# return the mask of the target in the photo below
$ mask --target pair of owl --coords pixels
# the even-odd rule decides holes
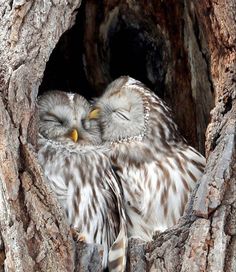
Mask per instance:
[[[127,76],[122,76],[111,83],[100,98],[91,106],[82,96],[57,91],[49,92],[41,96],[38,101],[39,115],[39,161],[44,171],[45,176],[66,212],[70,224],[77,229],[86,242],[102,244],[104,249],[103,260],[103,267],[108,266],[110,271],[125,271],[127,237],[137,237],[150,242],[155,231],[162,231],[175,224],[183,213],[190,193],[203,172],[206,159],[193,148],[189,146],[179,133],[177,127],[172,118],[170,111],[164,102],[139,81]]]

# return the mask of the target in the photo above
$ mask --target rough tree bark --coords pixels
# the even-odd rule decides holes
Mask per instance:
[[[85,58],[88,81],[99,92],[114,77],[124,68],[116,58],[117,49],[115,33],[123,27],[124,31],[121,36],[132,33],[134,37],[141,30],[139,39],[129,41],[142,44],[141,51],[146,50],[148,57],[141,62],[143,67],[136,76],[145,73],[144,81],[151,86],[162,86],[155,91],[171,104],[177,116],[177,120],[182,130],[188,131],[186,137],[203,151],[203,135],[207,125],[209,112],[212,107],[215,95],[215,106],[211,113],[211,120],[207,130],[206,149],[208,160],[205,172],[188,205],[185,215],[175,227],[161,234],[157,234],[153,242],[146,244],[132,239],[129,244],[127,271],[166,271],[170,272],[183,271],[235,271],[236,267],[236,151],[236,52],[235,48],[236,34],[236,5],[234,0],[217,1],[210,0],[198,1],[138,1],[98,1],[87,0],[85,7]],[[0,269],[7,271],[100,271],[100,260],[97,246],[78,244],[75,255],[71,234],[57,202],[44,181],[36,159],[36,131],[34,115],[36,98],[46,65],[51,53],[62,34],[73,25],[77,11],[80,6],[80,0],[26,1],[0,0],[0,127]],[[154,64],[151,62],[155,56],[159,58]],[[158,56],[160,50],[167,53]]]
[[[35,139],[36,133],[34,115],[35,103],[39,86],[42,79],[46,63],[61,34],[72,25],[76,14],[76,10],[80,5],[80,0],[70,1],[5,1],[1,0],[0,7],[1,20],[0,41],[0,55],[1,59],[0,76],[0,226],[1,240],[0,244],[1,254],[1,262],[0,267],[4,267],[5,271],[72,271],[74,266],[72,242],[67,224],[65,223],[64,216],[48,187],[43,180],[35,155]]]

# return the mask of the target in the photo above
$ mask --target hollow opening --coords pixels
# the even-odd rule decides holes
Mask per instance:
[[[199,49],[189,37],[197,35],[189,26],[190,22],[183,23],[183,6],[176,4],[173,15],[163,12],[162,17],[151,9],[146,11],[147,15],[143,16],[141,8],[134,9],[126,5],[121,0],[117,5],[99,4],[89,0],[83,2],[78,12],[74,26],[63,34],[51,55],[46,67],[43,80],[39,90],[39,94],[49,90],[57,89],[81,94],[88,99],[100,96],[107,84],[121,75],[129,75],[143,82],[153,91],[167,102],[174,112],[174,118],[178,125],[181,132],[190,144],[204,154],[205,131],[209,120],[209,113],[213,104],[213,97],[210,88],[208,69],[198,69],[198,66],[207,66],[207,63],[201,64],[198,54],[194,52]],[[196,48],[191,49],[187,44],[185,35],[189,35],[188,39]]]
[[[73,27],[65,32],[61,37],[53,51],[46,65],[43,80],[39,89],[39,95],[46,91],[57,90],[62,90],[62,91],[78,93],[88,99],[94,96],[95,91],[90,85],[87,79],[84,67],[83,60],[84,45],[83,42],[84,20],[84,4],[78,11],[75,23]]]
[[[147,27],[145,24],[140,24],[136,23],[130,26],[129,22],[120,19],[115,28],[110,31],[108,39],[109,43],[108,53],[109,51],[109,72],[112,79],[114,79],[122,75],[128,75],[143,82],[146,85],[159,96],[163,98],[165,86],[166,64],[167,61],[165,51],[164,41],[160,34],[156,35],[156,39],[150,36],[149,30],[150,26]]]

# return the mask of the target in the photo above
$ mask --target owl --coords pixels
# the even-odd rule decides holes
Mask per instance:
[[[39,145],[38,158],[46,178],[64,210],[67,216],[69,224],[80,233],[78,238],[88,243],[95,243],[103,245],[103,268],[109,267],[109,271],[124,271],[125,267],[125,259],[127,240],[126,220],[122,202],[122,194],[115,174],[113,170],[104,148],[100,143],[101,142],[100,131],[97,126],[97,122],[89,122],[86,118],[90,110],[90,105],[84,98],[77,94],[71,94],[59,91],[51,91],[41,96],[38,100],[39,124],[39,134],[38,141]]]
[[[202,174],[205,166],[205,158],[192,147],[190,147],[179,133],[176,125],[173,120],[169,109],[164,102],[139,81],[127,76],[122,76],[111,83],[107,88],[104,93],[96,102],[93,109],[89,114],[89,120],[97,120],[101,133],[102,142],[109,148],[109,156],[115,170],[120,179],[121,184],[124,192],[124,203],[127,216],[128,232],[128,236],[138,237],[146,241],[151,241],[154,231],[163,231],[177,223],[178,220],[183,213],[191,191]]]

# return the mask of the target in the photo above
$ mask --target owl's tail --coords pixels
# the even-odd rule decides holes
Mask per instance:
[[[108,266],[109,272],[124,272],[126,267],[126,259],[128,243],[127,222],[126,216],[126,212],[124,206],[123,199],[124,199],[123,195],[123,191],[118,177],[114,171],[113,174],[113,179],[109,179],[109,183],[112,190],[113,191],[116,198],[116,205],[118,210],[119,216],[119,231],[115,241],[114,241],[109,250],[108,257]]]
[[[125,222],[122,217],[122,220],[120,224],[120,231],[116,239],[111,247],[109,251],[108,264],[109,272],[121,272],[125,271],[126,263],[126,258],[128,242],[127,233],[127,228]]]

